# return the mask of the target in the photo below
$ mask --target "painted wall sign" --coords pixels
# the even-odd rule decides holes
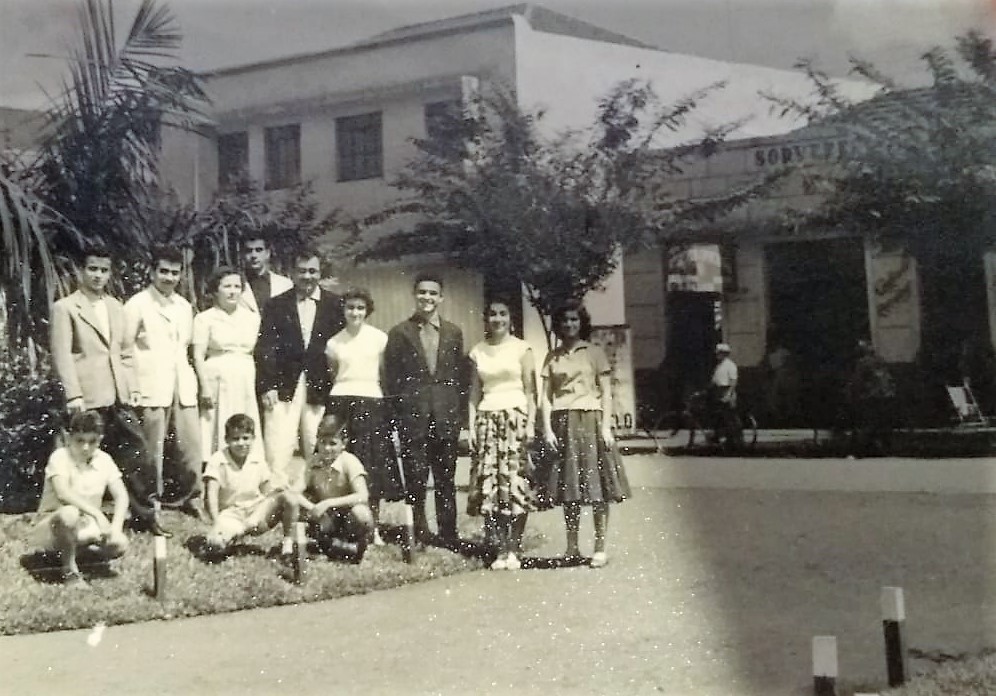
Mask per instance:
[[[753,150],[751,163],[757,168],[763,168],[796,163],[820,161],[834,161],[846,157],[848,144],[843,140],[829,140],[805,142],[794,144],[790,143],[774,146],[757,148]]]
[[[632,352],[631,329],[627,325],[592,327],[591,342],[602,347],[612,367],[613,426],[617,434],[632,434],[635,430],[635,422],[636,406]]]

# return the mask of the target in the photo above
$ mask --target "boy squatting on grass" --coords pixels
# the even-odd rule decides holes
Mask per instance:
[[[331,557],[337,556],[359,564],[374,534],[374,519],[368,503],[367,474],[362,462],[354,455],[345,451],[345,423],[332,414],[322,419],[317,431],[317,447],[306,473],[306,485],[303,495],[296,493],[296,501],[308,521],[308,536],[316,540],[322,552]]]
[[[225,446],[210,457],[204,471],[207,501],[207,512],[213,525],[205,540],[208,552],[220,553],[236,538],[248,535],[261,535],[281,522],[284,534],[281,553],[288,556],[292,551],[292,531],[298,515],[298,508],[294,501],[295,494],[273,488],[271,481],[271,471],[260,448],[254,448],[255,424],[250,416],[236,413],[225,422]]]
[[[36,545],[47,550],[53,549],[59,552],[63,579],[68,585],[86,585],[77,563],[77,550],[84,546],[91,547],[106,560],[123,556],[129,543],[122,530],[128,513],[129,499],[120,471],[110,455],[100,449],[104,427],[103,419],[94,410],[72,414],[68,430],[68,444],[57,448],[49,458],[45,471],[45,484],[38,512],[49,513],[41,518],[35,532]],[[113,518],[109,521],[101,508],[104,496],[109,490],[114,502]]]

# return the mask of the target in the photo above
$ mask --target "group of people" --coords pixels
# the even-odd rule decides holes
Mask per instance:
[[[60,551],[66,579],[79,579],[74,550],[94,543],[110,556],[124,552],[126,520],[157,535],[170,536],[159,513],[163,506],[176,507],[210,524],[207,546],[218,551],[237,538],[284,524],[284,552],[290,552],[291,527],[301,516],[310,521],[310,533],[328,552],[337,549],[359,562],[368,543],[383,544],[378,528],[380,501],[406,500],[412,507],[416,543],[423,545],[431,538],[425,507],[429,474],[433,479],[437,536],[443,545],[458,545],[455,473],[458,439],[469,395],[472,466],[468,513],[484,516],[488,542],[495,546],[494,569],[519,568],[520,544],[528,513],[551,503],[563,505],[567,531],[567,556],[578,557],[580,505],[593,505],[596,535],[592,566],[605,565],[608,504],[629,497],[629,486],[611,432],[611,369],[603,351],[589,342],[590,319],[582,304],[565,305],[553,318],[559,344],[546,358],[537,390],[535,361],[528,344],[511,334],[511,301],[493,300],[485,305],[486,339],[465,354],[462,329],[439,316],[445,290],[441,277],[422,274],[414,280],[414,314],[385,333],[367,323],[375,304],[368,291],[352,288],[339,295],[321,289],[322,267],[320,253],[308,247],[295,253],[291,279],[273,272],[266,238],[244,240],[244,274],[231,267],[218,268],[207,283],[213,306],[197,314],[177,290],[185,262],[179,249],[159,246],[153,251],[151,284],[123,304],[106,292],[113,264],[112,254],[99,246],[82,250],[79,290],[54,304],[51,326],[52,358],[71,415],[66,442],[50,457],[41,506],[40,545]],[[537,412],[547,452],[543,467],[534,466]],[[99,506],[106,491],[116,502],[112,521]]]

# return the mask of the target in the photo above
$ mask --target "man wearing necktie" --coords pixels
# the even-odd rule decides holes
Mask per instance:
[[[465,384],[465,357],[463,351],[463,336],[460,328],[438,316],[438,309],[443,300],[443,283],[437,275],[421,274],[414,283],[415,313],[391,329],[385,351],[386,384],[389,395],[395,398],[407,496],[412,506],[417,541],[423,544],[428,536],[425,503],[428,477],[431,470],[434,488],[438,534],[444,544],[454,544],[458,541],[456,520],[455,477],[458,438],[463,411],[461,407]]]
[[[261,398],[264,440],[267,458],[279,485],[300,491],[304,484],[304,468],[291,462],[295,447],[299,447],[305,461],[314,453],[318,425],[324,413],[324,405],[331,386],[325,351],[327,341],[344,327],[340,298],[321,289],[318,284],[322,274],[320,254],[309,247],[296,255],[293,276],[294,288],[272,298],[263,309],[259,338],[255,350],[257,370],[257,390]]]

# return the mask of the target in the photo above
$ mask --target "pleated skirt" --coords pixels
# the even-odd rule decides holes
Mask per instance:
[[[620,502],[632,495],[621,457],[616,446],[607,446],[601,435],[602,412],[594,410],[559,410],[552,413],[552,428],[559,442],[558,450],[547,458],[545,471],[542,475],[544,494],[553,504],[574,503],[587,504]]]

